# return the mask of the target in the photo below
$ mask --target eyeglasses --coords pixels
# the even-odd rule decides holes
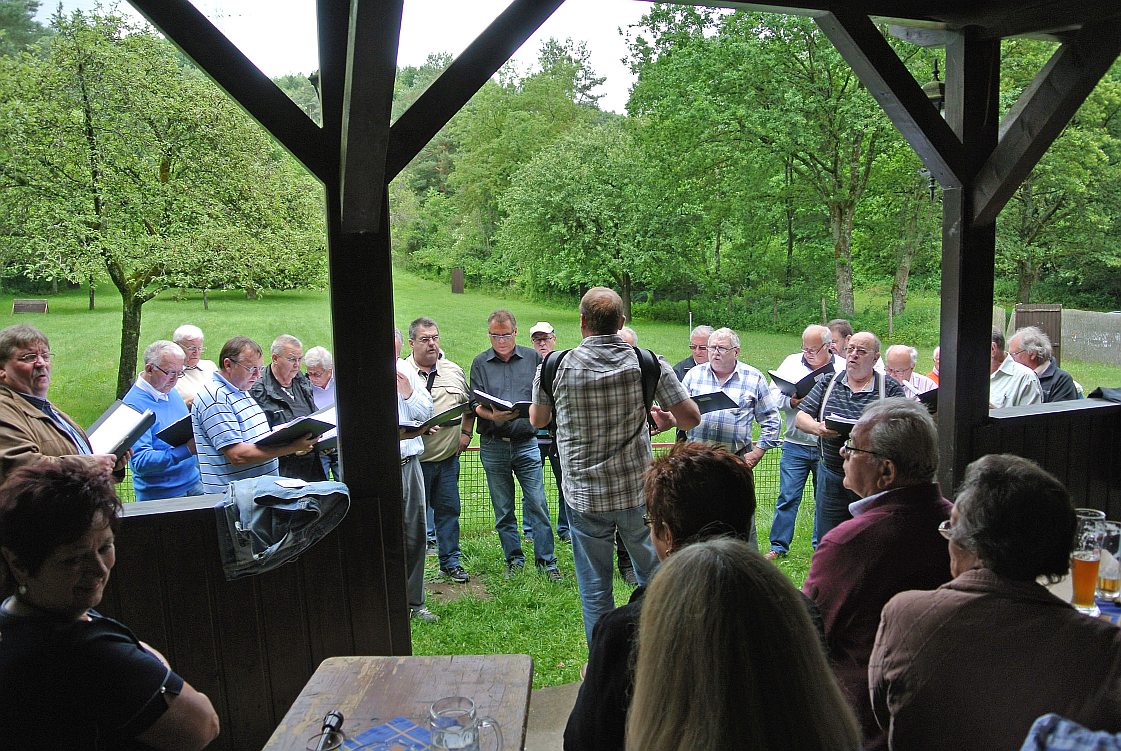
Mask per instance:
[[[807,348],[803,347],[801,351],[805,356],[811,357],[815,355],[828,345],[823,344],[817,348]]]
[[[306,371],[306,375],[310,378],[316,379],[324,377],[327,373],[324,371],[310,370],[310,369]]]
[[[1025,353],[1027,350],[1023,349],[1015,351],[1010,351],[1008,354],[1014,358],[1020,355]]]
[[[707,345],[699,345],[689,344],[689,350],[696,352],[698,351],[703,352],[709,349]]]
[[[848,356],[855,355],[859,357],[864,357],[872,353],[868,349],[849,346],[845,348],[844,353]]]
[[[912,367],[903,369],[887,368],[885,370],[888,375],[897,376],[902,376],[909,373],[913,372],[914,368]]]
[[[196,353],[200,354],[204,352],[204,347],[200,346],[186,346],[180,345],[183,350],[187,353]]]
[[[892,458],[881,453],[870,450],[858,448],[853,446],[850,440],[843,444],[839,452],[843,455],[855,453],[866,453],[890,460]]]
[[[954,528],[951,524],[950,520],[944,520],[938,525],[937,529],[940,535],[946,539],[950,541]]]
[[[425,345],[432,343],[438,343],[441,337],[437,334],[438,335],[425,336],[419,337],[412,341],[414,341],[420,344]]]
[[[40,359],[44,362],[49,364],[51,361],[52,353],[48,351],[49,352],[28,353],[15,358],[17,361],[26,364],[33,364]]]
[[[734,350],[738,350],[738,347],[711,346],[707,349],[711,352],[721,355],[725,354]]]
[[[304,357],[301,356],[284,356],[282,359],[293,365],[297,365],[301,363]]]
[[[182,378],[185,374],[185,370],[174,371],[170,371],[166,370],[155,363],[151,363],[154,368],[155,368],[167,376],[177,379]]]
[[[231,361],[242,367],[249,373],[253,375],[259,376],[263,371],[263,367],[257,366],[252,367],[244,365],[240,361],[235,359]]]
[[[545,334],[543,335],[537,335],[532,337],[532,342],[542,342],[551,340],[555,338],[555,335],[551,334]]]
[[[502,334],[488,333],[489,337],[497,341],[509,341],[515,337],[515,333]]]

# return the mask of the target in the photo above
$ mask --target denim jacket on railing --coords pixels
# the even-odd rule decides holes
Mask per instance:
[[[215,506],[219,549],[227,581],[271,570],[293,560],[335,528],[347,513],[350,501],[346,484],[328,481],[312,482],[291,488],[278,485],[276,481],[291,479],[271,475],[230,482],[222,500]]]

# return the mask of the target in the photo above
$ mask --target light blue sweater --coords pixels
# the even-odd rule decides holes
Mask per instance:
[[[134,383],[121,401],[141,411],[150,410],[155,414],[156,420],[152,427],[139,438],[132,448],[133,453],[130,462],[136,499],[140,501],[179,497],[188,494],[202,481],[197,461],[186,444],[174,448],[154,435],[188,414],[187,406],[176,390],[172,389],[167,400],[158,400]]]

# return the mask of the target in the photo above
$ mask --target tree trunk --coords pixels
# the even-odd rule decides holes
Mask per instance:
[[[116,395],[121,399],[131,386],[135,378],[141,323],[142,302],[138,301],[134,295],[122,294],[123,305],[120,356]]]
[[[852,263],[851,246],[854,205],[849,202],[836,202],[830,204],[829,208],[831,228],[834,247],[838,309],[839,315],[846,318],[855,315],[855,306],[852,277]]]
[[[784,275],[784,285],[789,286],[792,277],[794,244],[794,237],[793,226],[795,214],[792,197],[790,193],[794,178],[792,159],[788,156],[785,162],[785,185],[787,189],[787,193],[784,199],[786,226],[786,261]]]
[[[722,226],[718,225],[716,229],[714,252],[714,275],[718,276],[720,271],[721,259]]]
[[[919,211],[918,206],[910,206],[905,220],[905,225],[901,245],[897,254],[897,267],[894,277],[891,293],[891,312],[894,316],[904,312],[906,304],[907,288],[910,270],[919,247],[918,227]]]
[[[57,278],[51,278],[50,293],[53,295],[57,295],[59,291],[59,287]]]
[[[246,288],[244,291],[245,295],[248,300],[254,300],[258,299],[258,291],[254,288]]]
[[[1017,298],[1018,302],[1026,304],[1031,302],[1031,293],[1034,281],[1038,277],[1038,273],[1033,269],[1032,264],[1028,261],[1022,261],[1018,263],[1017,276],[1018,285]]]
[[[91,311],[95,310],[95,286],[92,274],[88,282],[89,294],[88,309]]]
[[[627,322],[632,322],[631,306],[632,292],[632,280],[629,272],[623,272],[620,280],[621,282],[619,291],[623,306],[623,312]]]
[[[208,290],[204,288],[202,292],[202,296],[203,306],[204,310],[208,310]]]

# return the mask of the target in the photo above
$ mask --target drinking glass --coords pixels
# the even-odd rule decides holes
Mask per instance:
[[[1072,585],[1072,605],[1081,612],[1096,617],[1101,614],[1094,599],[1101,553],[1102,541],[1105,533],[1104,522],[1099,519],[1086,516],[1078,516],[1074,545],[1071,555]]]
[[[494,731],[497,751],[503,751],[503,738],[499,724],[493,718],[477,716],[474,703],[470,698],[457,696],[443,698],[433,703],[430,708],[428,725],[430,730],[430,738],[433,751],[480,751],[480,728],[489,727]]]
[[[1103,522],[1104,531],[1102,543],[1102,549],[1097,582],[1097,597],[1103,600],[1116,602],[1121,594],[1121,524],[1114,522]]]

